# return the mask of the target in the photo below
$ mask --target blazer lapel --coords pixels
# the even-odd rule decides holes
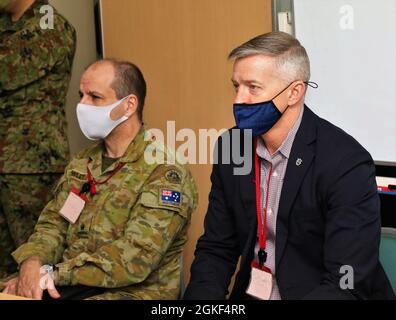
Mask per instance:
[[[246,222],[247,233],[247,237],[240,240],[245,241],[241,254],[241,258],[240,267],[231,296],[231,299],[241,299],[243,298],[250,275],[250,268],[254,255],[254,247],[256,242],[257,232],[256,206],[255,197],[255,183],[254,170],[253,168],[249,175],[241,176],[237,180],[239,183],[239,197],[241,204],[240,208],[244,211],[239,214],[243,215]]]
[[[245,216],[246,222],[248,225],[247,241],[246,242],[242,254],[241,269],[243,266],[245,258],[248,260],[253,257],[253,251],[256,239],[257,233],[256,203],[255,185],[254,164],[254,160],[253,153],[251,153],[253,158],[251,161],[252,164],[250,173],[247,175],[243,175],[239,177],[239,192],[241,201],[241,205],[244,211],[242,214]],[[251,261],[248,261],[249,267]],[[251,152],[255,152],[253,148]]]
[[[305,107],[303,118],[298,132],[297,133],[289,158],[281,194],[278,213],[276,231],[276,269],[277,269],[283,254],[287,240],[288,234],[288,221],[292,206],[300,188],[302,182],[314,158],[314,153],[309,145],[315,140],[316,136],[315,116],[311,110],[307,107]]]

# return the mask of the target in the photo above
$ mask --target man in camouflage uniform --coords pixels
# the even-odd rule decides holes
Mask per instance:
[[[41,29],[40,22],[44,15],[40,13],[40,7],[48,3],[45,1],[19,0],[0,0],[0,277],[16,271],[16,266],[11,256],[12,251],[26,241],[32,233],[39,214],[49,200],[50,191],[63,172],[69,160],[68,144],[66,136],[66,122],[64,104],[70,77],[75,47],[75,32],[72,26],[60,15],[55,10],[53,17],[53,29]]]
[[[40,278],[39,268],[46,264],[56,265],[54,279],[60,293],[76,289],[88,292],[79,297],[95,299],[177,299],[180,292],[180,261],[183,247],[187,240],[187,232],[191,216],[197,205],[197,192],[194,180],[187,168],[176,162],[169,163],[166,158],[173,153],[144,129],[142,122],[142,114],[146,92],[146,85],[140,70],[131,63],[114,60],[102,60],[91,65],[84,74],[80,82],[81,103],[92,112],[92,117],[100,109],[112,104],[114,108],[104,121],[111,122],[122,117],[127,118],[94,145],[79,153],[67,167],[54,192],[54,197],[44,209],[29,241],[14,252],[13,256],[20,266],[19,277],[8,282],[5,292],[38,299],[42,297],[43,291],[38,285]],[[85,205],[76,223],[70,223],[59,214],[73,189],[86,195]],[[85,122],[91,119],[79,118],[80,126],[88,138],[92,138],[85,130]],[[149,160],[155,153],[155,160],[164,156],[164,164]],[[57,290],[47,289],[51,297],[59,298]]]

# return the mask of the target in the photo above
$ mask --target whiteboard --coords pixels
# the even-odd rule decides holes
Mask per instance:
[[[307,95],[306,104],[320,116],[343,129],[361,143],[371,154],[374,159],[379,162],[391,162],[396,163],[396,0],[294,0],[294,25],[296,37],[307,50],[311,63],[311,80],[320,84],[317,90],[309,89]]]

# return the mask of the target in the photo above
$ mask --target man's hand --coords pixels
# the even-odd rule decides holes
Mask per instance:
[[[40,282],[42,290],[46,289],[51,298],[55,299],[59,299],[61,297],[55,286],[58,282],[58,272],[55,271],[51,277],[48,273],[42,274],[42,277]]]
[[[5,285],[6,286],[4,290],[3,289],[3,293],[13,295],[17,295],[17,291],[18,287],[19,277],[16,277],[8,281]]]
[[[28,298],[42,300],[43,291],[40,287],[40,277],[41,279],[40,270],[41,266],[42,268],[42,263],[38,257],[32,257],[23,262],[20,268],[18,287],[17,291],[17,295]]]

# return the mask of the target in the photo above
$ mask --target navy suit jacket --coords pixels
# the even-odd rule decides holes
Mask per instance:
[[[392,289],[379,261],[380,227],[380,204],[375,181],[375,166],[369,153],[349,135],[330,123],[320,118],[306,106],[301,124],[294,141],[286,171],[279,206],[276,229],[276,278],[282,299],[381,299],[394,298]],[[221,136],[217,145],[219,164],[214,164],[211,178],[212,186],[209,198],[209,205],[205,221],[205,232],[197,244],[194,261],[191,268],[191,280],[184,295],[184,299],[225,299],[230,281],[240,256],[241,264],[230,299],[244,299],[249,280],[257,233],[254,175],[254,164],[250,174],[242,176],[232,174],[236,164],[222,164],[223,140]],[[345,265],[352,266],[354,273],[353,289],[341,290],[340,279],[344,275],[339,269]],[[297,165],[297,158],[302,160],[301,165]],[[243,149],[243,138],[239,146]]]

